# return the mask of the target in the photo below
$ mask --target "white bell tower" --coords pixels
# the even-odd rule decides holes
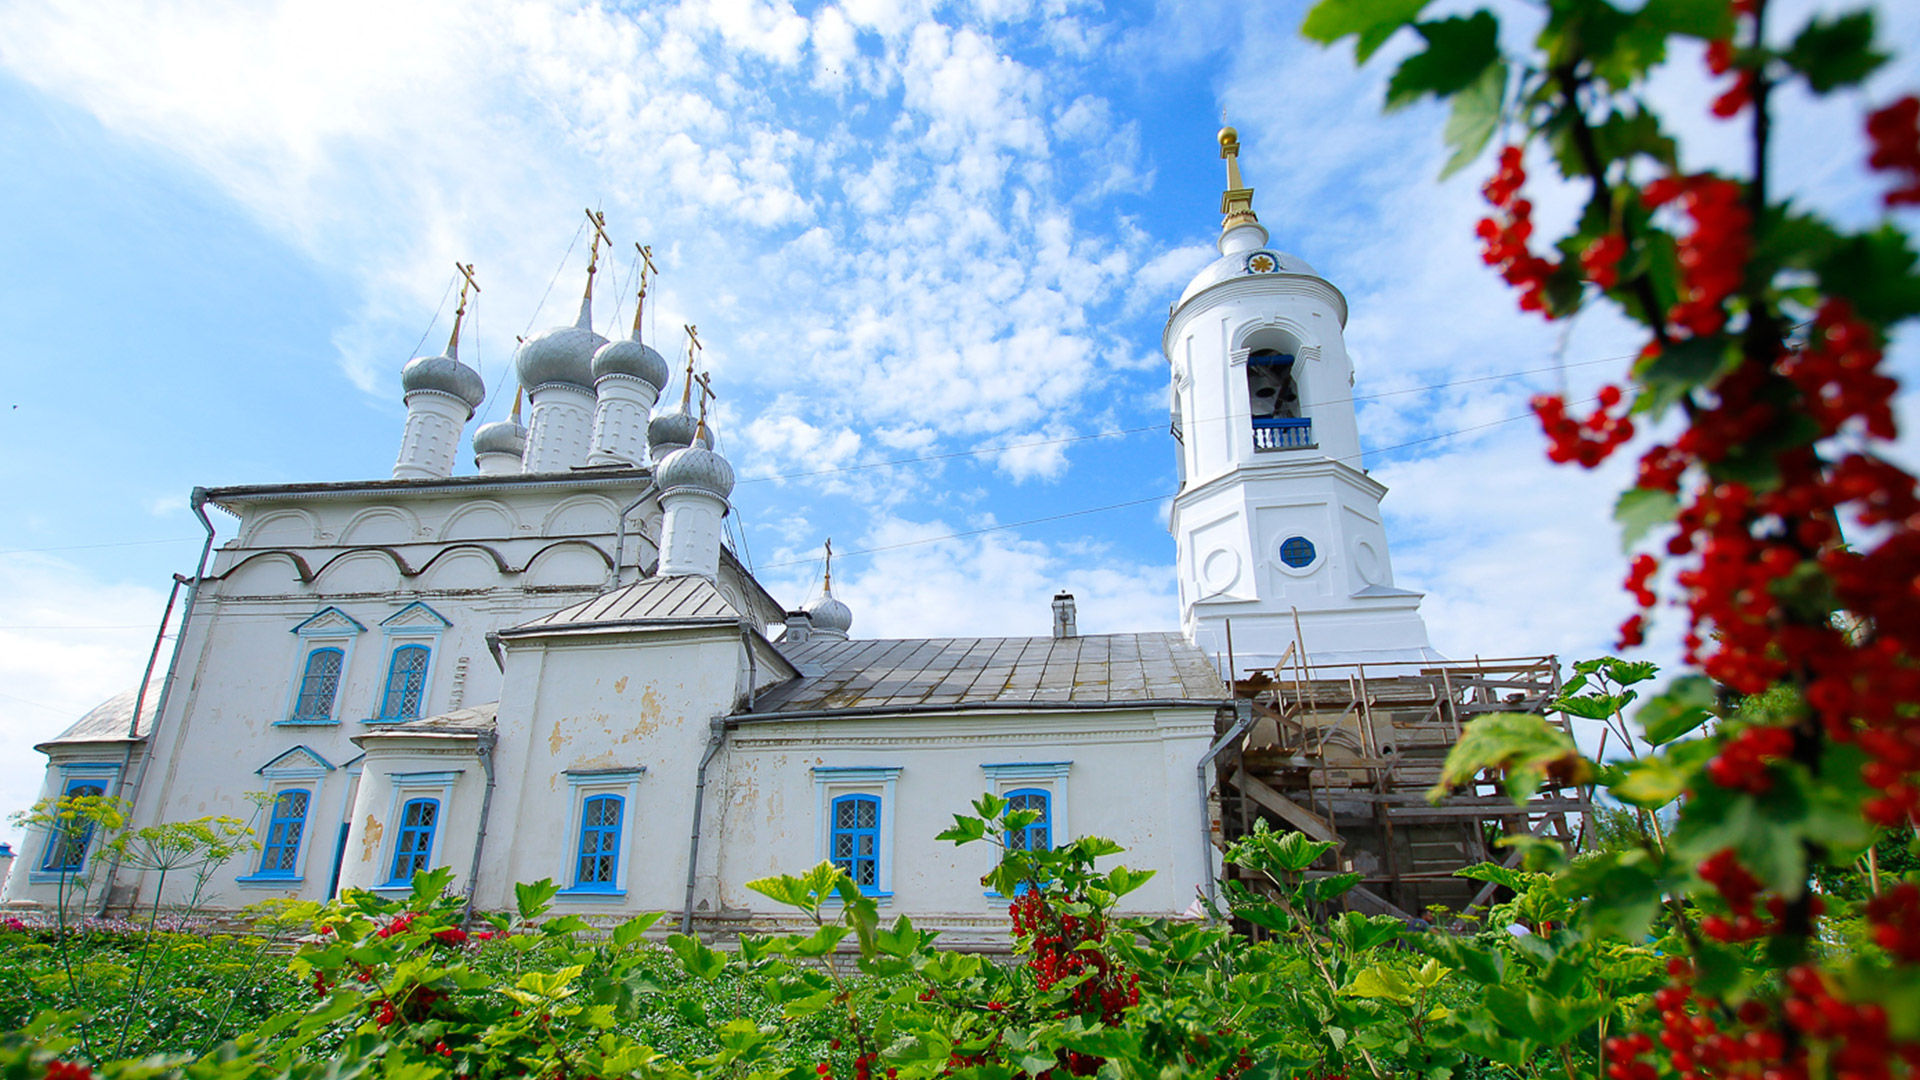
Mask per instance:
[[[1379,503],[1387,490],[1362,470],[1351,364],[1344,348],[1345,297],[1300,258],[1270,249],[1239,173],[1237,132],[1225,127],[1218,137],[1228,173],[1218,258],[1197,275],[1171,310],[1162,343],[1172,374],[1172,415],[1181,483],[1169,525],[1176,539],[1183,632],[1196,644],[1225,658],[1230,620],[1236,672],[1273,665],[1297,641],[1315,665],[1405,664],[1437,659],[1418,609],[1422,594],[1395,586]]]

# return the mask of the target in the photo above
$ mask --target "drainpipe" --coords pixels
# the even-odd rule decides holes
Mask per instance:
[[[190,508],[207,533],[193,578],[189,582],[174,574],[174,593],[184,584],[188,589],[166,674],[163,678],[152,724],[148,732],[137,771],[126,787],[128,793],[125,798],[129,824],[134,820],[138,800],[157,745],[157,738],[167,705],[181,654],[215,537],[215,530],[205,511],[208,495],[205,487],[195,486],[190,493]],[[129,726],[128,765],[135,751],[131,740],[136,737],[146,691],[165,630],[167,615],[163,619],[136,701],[134,714]],[[116,859],[108,868],[98,914],[104,918],[111,900],[119,863]],[[169,616],[174,603],[171,593],[167,610]]]
[[[1235,699],[1232,703],[1238,718],[1235,726],[1212,745],[1199,761],[1196,769],[1199,789],[1203,845],[1202,849],[1206,896],[1210,909],[1217,903],[1216,883],[1212,867],[1213,851],[1211,827],[1207,819],[1206,806],[1211,787],[1206,771],[1216,758],[1230,746],[1235,744],[1255,722],[1251,701]]]
[[[477,739],[476,754],[486,777],[485,786],[470,870],[466,886],[466,897],[462,923],[462,929],[469,929],[473,921],[478,879],[487,832],[496,779],[493,756],[497,740],[497,732],[482,732]]]
[[[746,656],[749,675],[746,698],[747,713],[751,714],[755,710],[757,679],[757,665],[755,660],[751,630],[744,624],[741,629],[743,646]]]
[[[642,502],[657,489],[657,484],[651,483],[629,504],[621,510],[616,523],[616,542],[612,566],[613,586],[619,586],[621,581],[627,518],[630,513],[640,506]]]
[[[703,802],[708,766],[725,743],[727,724],[724,718],[716,718],[710,721],[710,738],[697,770],[690,840],[686,892],[680,928],[681,934],[690,933],[693,910]]]

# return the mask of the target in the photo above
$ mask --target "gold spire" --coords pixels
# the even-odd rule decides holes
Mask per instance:
[[[651,259],[651,246],[643,246],[636,242],[635,246],[642,264],[631,336],[634,341],[641,341],[642,314],[648,287],[650,275],[658,273]]]
[[[1221,156],[1227,163],[1227,188],[1222,197],[1223,231],[1250,224],[1257,224],[1257,218],[1252,208],[1253,189],[1244,186],[1239,169],[1238,156],[1240,148],[1237,131],[1229,126],[1221,129],[1218,135]]]
[[[698,444],[700,440],[707,432],[706,419],[708,403],[710,399],[717,397],[717,393],[711,389],[710,376],[706,373],[702,373],[691,380],[699,385],[701,393],[699,420],[694,438],[694,445]]]
[[[517,425],[521,423],[522,405],[522,400],[524,393],[524,387],[520,386],[516,386],[516,391],[511,414],[511,421]]]
[[[469,290],[476,294],[481,291],[473,276],[473,263],[463,265],[456,261],[454,265],[464,279],[446,353],[450,357],[457,357],[457,347],[464,314],[467,308]]]

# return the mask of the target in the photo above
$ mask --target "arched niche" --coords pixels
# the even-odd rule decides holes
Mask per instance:
[[[1302,336],[1293,328],[1279,323],[1262,323],[1244,327],[1236,336],[1235,346],[1245,357],[1248,409],[1256,450],[1298,449],[1314,444],[1311,426]]]
[[[294,595],[303,592],[303,587],[313,576],[308,566],[299,556],[289,552],[269,551],[251,555],[222,575],[221,595],[225,597]]]
[[[408,543],[418,539],[419,523],[411,512],[395,507],[376,507],[361,511],[352,518],[342,532],[341,544],[356,546],[389,545]]]
[[[466,590],[491,588],[499,585],[504,574],[509,572],[495,552],[480,545],[466,545],[446,549],[434,558],[421,572],[419,579],[422,588],[432,590]]]
[[[398,590],[403,574],[403,568],[395,554],[382,548],[343,553],[327,563],[315,577],[315,588],[322,596],[392,592]]]
[[[523,584],[529,587],[560,587],[597,586],[605,583],[611,567],[608,556],[596,546],[580,541],[564,541],[548,546],[535,555],[526,568]]]
[[[519,520],[509,507],[492,500],[481,500],[463,506],[452,514],[440,532],[439,539],[443,541],[466,540],[505,540],[517,535]]]
[[[313,515],[303,510],[289,509],[267,513],[251,525],[243,542],[250,547],[287,547],[311,545],[318,542],[318,521]]]
[[[601,496],[583,495],[564,500],[548,514],[542,526],[542,537],[609,535],[614,532],[614,520],[619,509],[609,500]]]

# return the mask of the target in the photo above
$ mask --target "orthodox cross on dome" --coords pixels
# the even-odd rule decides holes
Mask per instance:
[[[831,537],[825,540],[825,562],[823,576],[823,593],[830,595],[831,591],[831,560],[832,556]]]
[[[695,442],[707,431],[706,422],[707,408],[710,400],[717,398],[717,392],[713,390],[710,384],[710,375],[704,372],[696,376],[692,376],[692,382],[698,385],[701,396],[699,418],[699,422],[695,438]]]
[[[1221,157],[1226,161],[1228,186],[1222,197],[1223,231],[1243,225],[1258,223],[1252,207],[1253,189],[1244,186],[1239,168],[1238,157],[1240,146],[1236,129],[1229,126],[1221,128],[1218,136]]]
[[[585,292],[585,297],[591,300],[593,283],[597,268],[600,246],[604,241],[610,249],[613,244],[605,229],[605,214],[588,208],[585,212],[587,219],[593,230],[593,236],[591,240],[590,255]]]
[[[682,412],[691,412],[691,394],[694,383],[695,352],[703,348],[697,337],[697,326],[690,324],[683,324],[688,336],[686,364],[686,374],[683,386]]]
[[[457,349],[460,332],[469,297],[469,291],[477,295],[481,290],[473,275],[474,266],[472,263],[462,264],[456,261],[454,265],[464,280],[460,291],[459,300],[446,353],[448,357],[457,357]]]
[[[657,274],[657,270],[651,258],[651,246],[644,246],[636,242],[635,244],[641,263],[635,313],[631,336],[634,341],[641,340],[642,314],[651,276]]]

